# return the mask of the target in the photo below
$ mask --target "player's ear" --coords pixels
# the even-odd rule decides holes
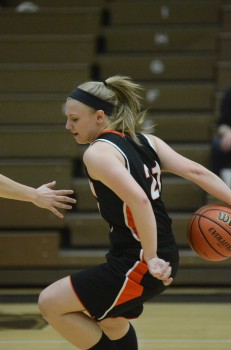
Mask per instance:
[[[97,110],[96,113],[96,118],[98,122],[102,122],[104,120],[105,116],[105,114],[103,110]]]

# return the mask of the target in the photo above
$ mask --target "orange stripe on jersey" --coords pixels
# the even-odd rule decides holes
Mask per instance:
[[[125,134],[115,130],[111,129],[106,129],[102,131],[99,135],[99,136],[106,133],[113,133],[118,135],[122,137],[125,137]]]
[[[128,227],[132,229],[132,230],[135,234],[138,238],[139,236],[139,235],[136,228],[134,221],[133,216],[129,207],[127,205],[126,208],[126,213],[127,223]]]
[[[128,272],[126,280],[124,286],[120,295],[115,305],[116,306],[138,297],[142,295],[143,290],[143,286],[139,285],[144,275],[148,270],[148,266],[144,263],[143,262],[139,262],[135,264],[135,267]]]

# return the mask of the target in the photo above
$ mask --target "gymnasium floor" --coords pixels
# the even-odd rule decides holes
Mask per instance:
[[[231,348],[231,322],[230,318],[231,310],[231,289],[227,288],[221,289],[187,289],[173,288],[154,301],[146,304],[143,315],[139,320],[133,321],[139,338],[139,350],[227,350]],[[11,290],[6,290],[2,289],[0,293],[0,350],[74,350],[76,348],[65,341],[43,320],[39,312],[36,302],[39,290],[27,290],[23,289]]]

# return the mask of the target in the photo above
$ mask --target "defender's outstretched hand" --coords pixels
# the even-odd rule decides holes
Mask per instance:
[[[51,212],[60,218],[64,217],[62,213],[58,210],[55,208],[68,209],[72,209],[72,205],[66,203],[76,204],[76,200],[67,196],[73,194],[73,190],[53,190],[53,188],[56,184],[56,180],[52,182],[47,184],[45,184],[36,189],[36,197],[33,201],[33,202],[36,206],[50,210]]]
[[[156,278],[160,280],[162,280],[163,284],[166,286],[170,285],[173,281],[173,279],[174,278],[170,277],[172,269],[169,263],[164,260],[157,257],[153,258],[152,258],[147,262],[150,274],[154,276]]]

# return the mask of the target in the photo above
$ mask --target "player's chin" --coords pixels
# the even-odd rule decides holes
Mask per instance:
[[[81,144],[86,144],[86,142],[78,135],[80,134],[76,134],[74,138],[76,142],[76,143]]]
[[[82,137],[78,134],[74,137],[76,142],[77,143],[81,145],[84,145],[92,143],[91,142],[91,141],[83,137]]]

